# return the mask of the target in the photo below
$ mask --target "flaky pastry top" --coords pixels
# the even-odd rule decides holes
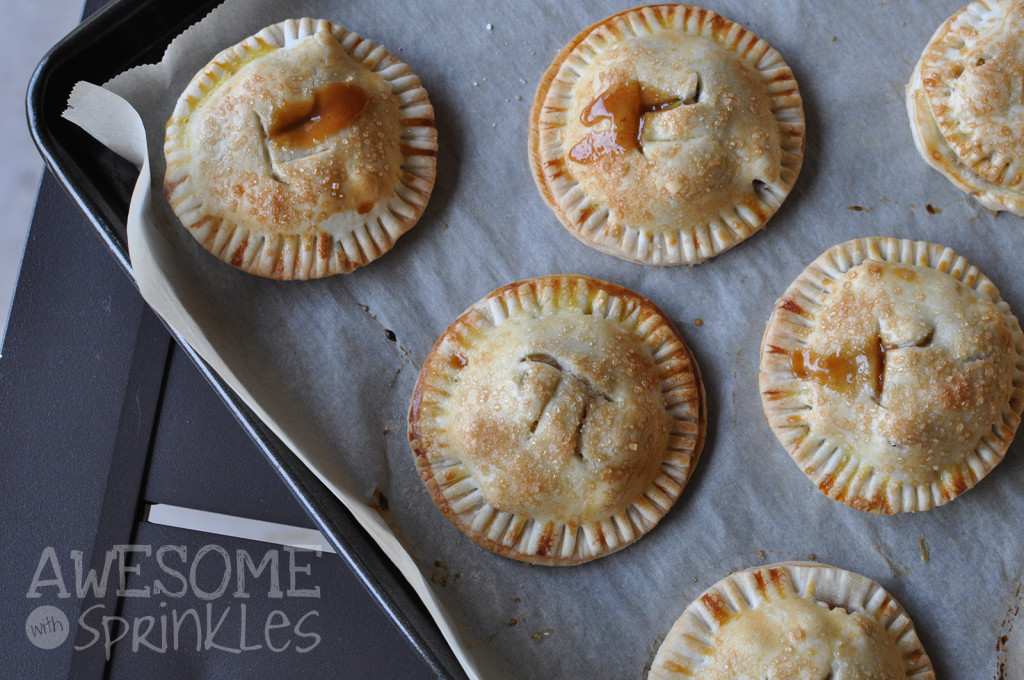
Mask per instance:
[[[957,187],[973,196],[984,206],[995,211],[1006,210],[1024,217],[1024,88],[1024,5],[1016,0],[977,0],[956,13],[940,25],[923,51],[907,86],[906,103],[915,145],[926,162],[944,175]]]
[[[497,553],[522,560],[555,565],[575,564],[618,550],[650,530],[670,508],[683,489],[702,447],[706,423],[703,388],[696,364],[677,329],[649,300],[619,286],[578,275],[540,277],[502,287],[473,305],[444,332],[423,365],[410,408],[410,442],[420,474],[441,511],[476,542]]]
[[[762,342],[759,382],[767,423],[797,463],[825,494],[856,509],[887,514],[924,510],[949,502],[972,487],[1001,461],[1017,430],[1024,405],[1024,338],[1019,323],[990,280],[950,249],[934,244],[887,238],[864,238],[831,247],[800,274],[776,303]]]
[[[852,448],[868,464],[893,478],[917,483],[934,478],[937,472],[976,446],[980,438],[998,423],[1011,391],[1016,359],[1013,337],[1003,313],[990,301],[943,273],[923,267],[868,261],[848,271],[818,311],[805,347],[793,355],[793,371],[809,387],[814,431]]]
[[[304,18],[274,24],[219,54],[195,75],[177,101],[166,128],[164,195],[177,216],[195,239],[219,258],[247,272],[279,279],[307,279],[351,271],[380,257],[421,217],[435,179],[437,142],[433,111],[425,90],[409,67],[372,42],[329,21]]]
[[[950,19],[941,38],[922,55],[922,79],[933,113],[944,138],[961,160],[985,180],[1007,187],[1017,187],[1024,178],[1024,33],[1024,2],[1004,0],[972,4]]]
[[[738,613],[723,624],[716,637],[705,664],[697,668],[692,677],[702,680],[730,680],[775,677],[791,680],[822,680],[837,668],[842,670],[844,680],[903,680],[907,677],[895,643],[876,619],[859,612],[848,612],[841,608],[833,608],[809,598],[788,595]]]
[[[756,69],[733,52],[705,37],[667,31],[624,41],[597,55],[576,83],[562,134],[571,170],[584,192],[608,207],[612,221],[636,226],[656,235],[677,231],[681,223],[705,222],[738,205],[758,208],[751,187],[755,180],[767,184],[778,182],[781,165],[780,133],[771,109],[772,101]]]
[[[652,479],[664,455],[673,421],[662,400],[660,379],[649,351],[631,332],[610,321],[593,317],[580,318],[572,312],[508,320],[499,330],[478,339],[452,391],[450,435],[455,451],[469,464],[485,496],[499,510],[582,523],[603,517],[635,498]]]
[[[933,668],[907,613],[881,586],[865,576],[822,564],[789,562],[741,570],[725,577],[689,604],[669,631],[652,664],[649,680],[761,680],[765,678],[793,680],[936,680]]]
[[[804,119],[801,99],[794,75],[778,53],[749,30],[709,10],[689,5],[642,6],[607,18],[582,31],[562,49],[543,76],[532,106],[529,151],[534,177],[541,194],[567,229],[592,247],[628,260],[656,265],[694,264],[722,252],[762,228],[787,196],[801,167],[804,148]]]

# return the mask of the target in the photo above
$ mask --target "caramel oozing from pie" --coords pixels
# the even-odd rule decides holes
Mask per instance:
[[[595,56],[573,88],[573,96],[560,132],[566,169],[595,206],[607,207],[609,221],[602,238],[616,239],[620,226],[631,226],[651,235],[679,233],[681,225],[704,223],[739,205],[760,210],[754,187],[777,183],[782,161],[779,126],[772,111],[772,100],[757,70],[736,54],[698,37],[667,32],[626,41]]]
[[[592,131],[570,149],[569,158],[579,163],[591,163],[609,155],[620,155],[629,150],[642,150],[641,143],[646,115],[671,109],[683,103],[693,103],[699,95],[699,90],[685,101],[651,86],[634,81],[614,84],[602,92],[580,113],[580,124],[589,128],[600,125],[606,129]]]
[[[268,137],[272,142],[285,146],[308,149],[346,128],[367,108],[370,100],[365,90],[352,82],[332,82],[314,90],[311,100],[292,102],[275,112],[275,120],[268,130]]]
[[[851,393],[862,386],[873,387],[876,396],[881,395],[883,387],[886,356],[890,350],[896,349],[896,345],[886,343],[877,335],[874,339],[851,349],[835,353],[820,353],[807,347],[790,353],[791,369],[795,377],[804,380],[812,380],[821,386],[839,393]]]
[[[811,409],[807,418],[815,435],[841,442],[874,469],[908,479],[925,480],[938,477],[949,463],[959,459],[994,428],[1002,427],[1001,413],[1011,388],[1016,355],[1006,318],[994,304],[948,275],[931,269],[868,261],[848,271],[814,314],[814,323],[804,347],[788,352],[792,376],[804,383]]]
[[[329,31],[324,30],[285,48],[276,49],[245,65],[229,80],[209,94],[191,116],[186,144],[192,152],[191,172],[202,179],[194,190],[208,211],[266,234],[343,233],[364,223],[371,212],[395,195],[402,163],[399,101],[386,81],[351,57]]]

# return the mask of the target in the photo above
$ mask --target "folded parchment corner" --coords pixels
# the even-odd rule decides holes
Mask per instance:
[[[144,124],[138,112],[125,100],[112,92],[94,84],[82,80],[74,85],[68,99],[67,107],[61,115],[65,119],[80,127],[104,145],[136,166],[140,169],[147,158],[147,146]]]

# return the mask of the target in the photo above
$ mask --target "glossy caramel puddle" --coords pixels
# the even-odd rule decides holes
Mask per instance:
[[[684,102],[666,93],[635,81],[613,85],[605,90],[581,112],[580,123],[587,127],[593,127],[604,121],[611,121],[611,129],[589,133],[570,150],[569,157],[579,163],[591,163],[606,157],[622,155],[627,151],[640,148],[645,114],[659,112],[673,108]]]
[[[862,347],[835,354],[820,354],[809,348],[805,348],[791,353],[791,370],[794,376],[802,380],[811,380],[832,391],[845,394],[856,391],[862,386],[868,386],[876,397],[880,396],[884,385],[884,377],[886,354],[897,346],[884,343],[877,335],[872,342],[868,342]]]
[[[349,82],[328,83],[314,91],[312,101],[297,102],[283,108],[277,112],[274,123],[268,130],[268,139],[280,145],[295,148],[310,148],[347,127],[362,114],[369,104],[369,96],[361,87]]]

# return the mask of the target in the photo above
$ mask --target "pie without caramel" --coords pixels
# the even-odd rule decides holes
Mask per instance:
[[[767,422],[800,467],[826,495],[859,510],[887,514],[928,509],[946,503],[972,487],[1001,461],[1019,424],[1024,401],[1024,338],[1017,320],[991,281],[947,248],[929,243],[870,237],[841,244],[824,253],[799,276],[779,300],[768,323],[761,348],[760,387]]]
[[[409,67],[372,42],[324,20],[300,19],[275,24],[219,54],[195,76],[181,96],[167,125],[165,194],[172,208],[193,236],[219,258],[247,272],[277,279],[305,279],[349,272],[378,258],[421,217],[434,183],[437,145],[434,115],[427,94]]]
[[[914,71],[907,89],[907,105],[916,146],[926,162],[992,211],[1006,210],[1024,217],[1024,91],[1024,3],[1014,0],[980,0],[965,7],[941,25],[928,43]]]
[[[744,28],[708,10],[684,5],[654,5],[619,13],[586,29],[561,50],[541,80],[531,111],[529,154],[535,180],[543,197],[570,232],[594,248],[625,259],[653,265],[695,264],[722,252],[761,229],[782,203],[796,180],[803,158],[805,131],[802,101],[792,72],[775,49]]]
[[[700,454],[706,427],[704,392],[696,363],[677,329],[650,301],[622,287],[581,276],[551,276],[515,283],[496,290],[461,315],[438,340],[422,368],[411,403],[409,437],[418,470],[438,508],[475,542],[498,554],[533,563],[565,566],[587,561],[625,547],[652,528],[677,500]]]
[[[648,680],[672,680],[688,678],[703,680],[762,680],[769,677],[790,680],[820,680],[827,677],[848,680],[934,680],[935,672],[906,611],[878,584],[864,576],[825,565],[810,563],[783,563],[739,571],[718,582],[688,606],[667,635],[652,664]]]

